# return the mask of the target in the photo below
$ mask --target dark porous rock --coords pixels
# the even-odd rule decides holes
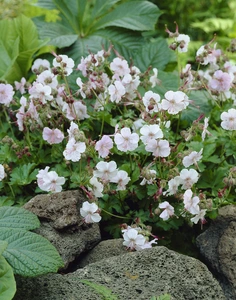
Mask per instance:
[[[127,253],[126,247],[124,246],[123,245],[123,239],[111,239],[109,240],[102,241],[97,245],[93,248],[93,249],[83,256],[83,258],[79,261],[77,266],[80,268],[85,266],[91,263],[94,263],[101,260],[105,258],[110,258],[108,257],[116,256]]]
[[[119,300],[148,300],[153,296],[159,296],[166,293],[170,294],[172,300],[225,300],[224,294],[219,284],[203,263],[196,259],[183,255],[177,253],[161,246],[157,246],[153,248],[135,252],[131,252],[101,260],[95,263],[91,263],[85,267],[72,273],[63,275],[59,274],[52,274],[35,278],[24,278],[17,276],[17,292],[13,300],[91,300],[104,299],[95,289],[80,281],[85,280],[110,289]],[[114,299],[108,297],[105,299]]]
[[[231,205],[220,208],[218,217],[213,221],[212,221],[211,225],[205,232],[198,236],[197,241],[197,246],[198,246],[206,264],[212,271],[216,277],[219,281],[223,289],[228,300],[236,299],[236,206]]]
[[[24,208],[34,213],[39,217],[41,224],[40,228],[35,230],[35,232],[45,237],[56,247],[62,258],[65,264],[64,269],[72,262],[83,253],[91,249],[101,240],[100,230],[98,224],[84,224],[81,216],[79,210],[83,202],[87,200],[81,191],[77,190],[68,191],[52,194],[51,195],[47,194],[38,195],[33,198],[27,203],[25,204]]]

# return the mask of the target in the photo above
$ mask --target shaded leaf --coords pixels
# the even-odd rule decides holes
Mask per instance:
[[[0,207],[0,227],[3,228],[15,228],[28,230],[32,230],[38,228],[40,225],[40,223],[36,215],[35,215],[31,212],[22,208],[17,207],[13,207],[3,206],[5,207]]]
[[[111,26],[115,26],[133,30],[138,31],[144,31],[153,30],[158,18],[161,14],[161,13],[157,6],[152,3],[148,1],[130,1],[121,4],[108,14],[99,20],[96,24],[96,29],[99,29]]]
[[[0,255],[0,283],[1,281],[0,288],[0,299],[3,300],[12,300],[16,292],[16,284],[13,272],[13,270],[11,267],[2,255]]]
[[[26,165],[22,165],[18,167],[14,168],[10,176],[11,176],[10,184],[12,185],[16,184],[17,185],[25,185],[29,184],[34,180],[36,179],[36,176],[38,172],[38,169],[33,170],[35,169],[33,168],[37,165],[33,163],[29,163]]]

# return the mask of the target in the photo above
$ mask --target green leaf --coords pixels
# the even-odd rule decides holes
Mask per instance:
[[[14,200],[7,196],[0,196],[0,207],[5,206],[10,206],[14,204],[15,203]]]
[[[31,212],[22,208],[17,207],[13,207],[3,206],[5,207],[0,207],[0,227],[3,228],[15,228],[28,230],[32,230],[38,228],[40,225],[40,223],[36,215],[35,215]]]
[[[130,29],[136,31],[144,31],[153,30],[157,21],[157,20],[161,13],[157,6],[152,3],[148,1],[130,1],[128,2],[122,3],[119,5],[112,11],[99,20],[96,24],[96,29],[100,29],[111,26],[124,27],[122,28]]]
[[[1,71],[0,75],[0,79],[6,80],[10,83],[12,83],[16,80],[20,80],[22,76],[26,77],[29,70],[31,66],[33,60],[33,56],[41,47],[45,45],[47,41],[39,41],[36,27],[32,21],[32,20],[21,14],[19,17],[12,19],[5,19],[0,21],[0,46],[4,45],[4,47],[1,51],[2,56],[0,56]]]
[[[67,55],[72,58],[79,63],[81,57],[89,54],[89,52],[96,53],[102,49],[103,44],[106,50],[112,44],[119,54],[128,59],[136,57],[135,51],[144,43],[144,39],[137,33],[133,32],[131,35],[131,31],[113,28],[108,28],[106,29],[97,31],[90,35],[82,39],[78,39],[73,45],[74,46],[67,50]]]
[[[16,292],[16,284],[13,272],[13,270],[11,267],[2,255],[0,255],[0,299],[3,300],[12,300]]]
[[[38,169],[33,170],[35,169],[33,168],[37,165],[33,163],[29,163],[26,165],[24,165],[14,168],[10,176],[11,176],[10,184],[12,185],[16,184],[17,185],[25,185],[29,184],[34,180],[36,179],[36,176],[38,172]]]
[[[53,272],[57,272],[58,268],[63,267],[63,262],[57,251],[53,245],[49,241],[38,234],[20,229],[12,228],[0,228],[0,239],[8,242],[8,247],[3,253],[3,255],[12,267],[15,273],[24,276],[37,276],[48,273]]]
[[[156,68],[159,70],[164,70],[165,67],[168,63],[170,59],[171,54],[171,50],[170,50],[166,41],[164,38],[159,38],[157,39],[156,39],[152,42],[148,43],[144,43],[140,49],[138,49],[136,55],[134,59],[134,64],[139,67],[139,69],[143,72],[145,72],[148,68],[148,67],[152,66],[152,68]]]
[[[0,256],[2,256],[2,254],[7,247],[8,245],[9,244],[5,241],[0,240]]]

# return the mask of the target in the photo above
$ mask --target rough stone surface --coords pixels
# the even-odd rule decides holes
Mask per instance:
[[[83,253],[93,248],[101,239],[100,231],[98,224],[85,225],[80,215],[79,209],[86,200],[83,195],[78,189],[73,191],[69,191],[47,195],[49,194],[42,195],[38,195],[30,200],[24,207],[37,215],[41,221],[41,225],[39,229],[35,230],[35,232],[45,237],[56,247],[64,262],[66,269],[71,261],[72,262]]]
[[[103,259],[127,253],[126,249],[123,245],[123,239],[110,239],[112,240],[108,240],[102,241],[84,256],[82,258],[78,263],[77,266],[79,268],[85,267],[87,265],[91,263],[94,263]]]
[[[204,264],[193,258],[179,254],[164,247],[158,246],[151,249],[146,249],[142,251],[128,253],[99,261],[91,264],[70,274],[63,275],[57,274],[48,275],[37,278],[21,278],[17,277],[17,293],[13,300],[91,300],[103,299],[93,289],[80,281],[82,279],[105,286],[113,291],[119,300],[148,300],[153,296],[158,296],[165,293],[171,294],[173,300],[221,300],[225,299],[222,289]]]
[[[236,206],[228,205],[229,206],[222,207],[219,211],[219,216],[214,220],[209,228],[197,238],[197,244],[203,257],[205,262],[208,266],[214,273],[219,281],[223,289],[228,300],[236,299]]]

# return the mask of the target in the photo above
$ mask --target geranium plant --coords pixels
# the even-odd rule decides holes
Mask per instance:
[[[235,148],[236,113],[235,104],[235,67],[212,40],[197,51],[196,58],[199,68],[193,71],[190,64],[181,69],[179,76],[179,87],[167,89],[158,77],[158,69],[150,67],[145,71],[141,71],[138,65],[129,64],[113,47],[81,58],[78,63],[64,54],[59,55],[55,54],[51,65],[48,60],[36,59],[31,69],[35,76],[29,83],[23,78],[13,86],[6,83],[0,83],[0,101],[3,111],[1,118],[4,125],[4,137],[2,136],[0,153],[1,173],[1,200],[13,205],[16,193],[21,196],[20,204],[35,193],[46,192],[57,193],[64,189],[82,188],[87,198],[81,209],[81,215],[87,223],[106,221],[106,229],[116,236],[121,226],[124,238],[124,245],[131,249],[138,250],[151,247],[157,240],[158,228],[168,230],[186,224],[204,224],[207,218],[216,218],[218,208],[223,205],[234,202],[236,173],[234,152]],[[172,39],[170,48],[178,52],[187,52],[190,37],[178,33],[178,26],[174,33],[166,29]],[[76,75],[75,83],[70,84],[70,77]],[[113,49],[116,57],[109,60],[110,54]]]

